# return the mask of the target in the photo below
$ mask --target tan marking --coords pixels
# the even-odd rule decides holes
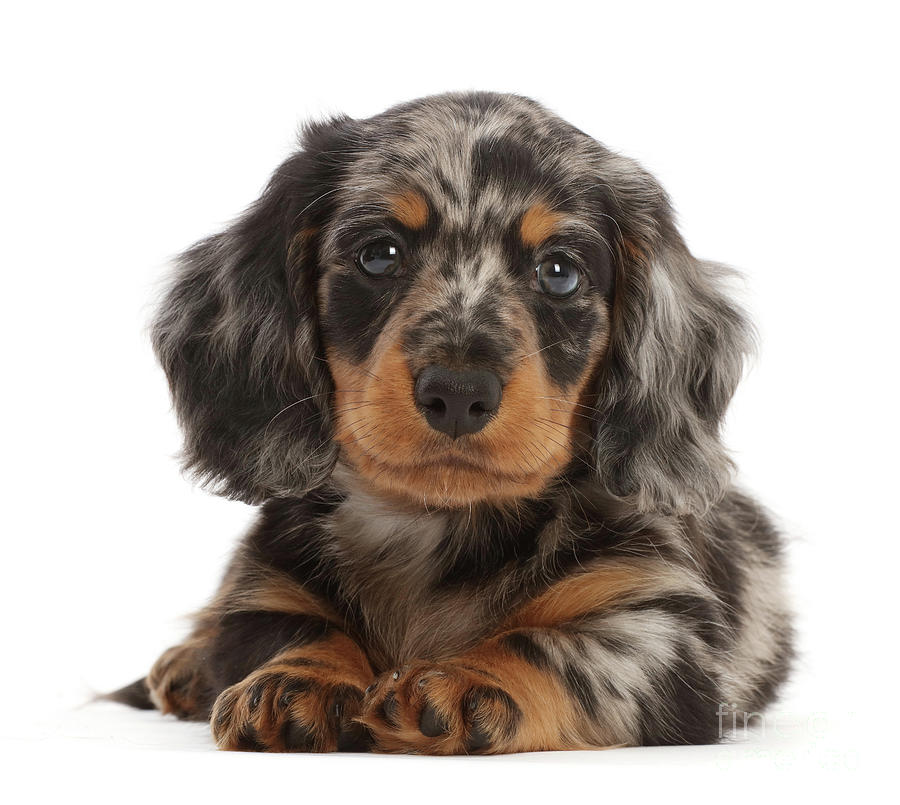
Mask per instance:
[[[520,376],[508,384],[501,409],[476,443],[448,444],[448,439],[432,430],[413,403],[413,380],[401,349],[392,345],[370,371],[382,381],[376,381],[332,354],[329,360],[335,381],[338,427],[335,434],[353,464],[383,495],[433,506],[462,506],[477,500],[503,501],[538,493],[569,459],[566,432],[542,421],[530,419],[538,408],[546,418],[557,404],[551,400],[535,400],[537,361],[525,361]],[[534,444],[531,454],[523,448],[523,440]],[[425,463],[422,456],[435,456],[433,462]],[[342,389],[364,388],[363,394]],[[557,396],[549,386],[545,396]]]
[[[350,683],[363,690],[373,680],[374,674],[365,654],[359,646],[344,633],[336,631],[316,642],[296,649],[290,649],[280,654],[268,663],[268,667],[289,665],[291,660],[298,659],[309,660],[318,665],[313,666],[319,679],[333,684]],[[304,669],[310,666],[299,666]]]
[[[240,586],[229,587],[227,595],[222,598],[222,606],[212,605],[219,614],[260,611],[315,615],[338,625],[341,619],[322,601],[284,574],[266,569],[254,574],[244,574],[241,578]]]
[[[456,658],[440,663],[418,662],[403,670],[395,681],[391,673],[384,674],[376,681],[376,689],[366,698],[358,720],[367,726],[375,739],[377,750],[385,752],[416,752],[435,755],[467,754],[466,697],[472,689],[481,686],[503,690],[514,702],[520,714],[512,734],[508,733],[511,712],[502,701],[483,699],[478,703],[478,719],[491,743],[484,751],[491,754],[513,752],[598,748],[596,744],[587,744],[580,738],[578,729],[580,717],[576,704],[552,671],[539,669],[501,646],[494,638]],[[421,712],[427,701],[440,714],[447,728],[443,735],[428,737],[420,729]],[[387,694],[393,694],[392,723],[385,721],[382,705]],[[614,740],[604,741],[600,745],[612,744]]]
[[[312,240],[317,235],[319,231],[317,227],[307,227],[300,230],[291,240],[288,247],[288,263],[296,263],[302,256]]]
[[[560,214],[551,210],[544,202],[538,202],[530,207],[522,218],[520,226],[520,233],[523,244],[530,247],[537,247],[547,239],[554,231],[562,219]]]
[[[423,196],[416,191],[410,190],[393,196],[388,199],[392,216],[404,226],[412,230],[420,230],[425,227],[429,214],[427,202]]]
[[[642,248],[633,241],[627,238],[623,240],[623,248],[629,258],[635,261],[643,261],[645,258],[645,254]]]
[[[615,602],[639,597],[666,587],[667,575],[664,567],[655,562],[651,564],[621,561],[606,563],[592,570],[569,576],[552,586],[548,590],[515,613],[505,624],[506,629],[521,628],[554,627],[575,620]]]
[[[589,438],[589,418],[579,406],[595,369],[606,349],[607,337],[595,339],[593,360],[588,361],[582,377],[565,389],[556,386],[549,377],[539,353],[533,328],[522,348],[526,355],[507,381],[499,411],[481,432],[453,441],[431,429],[413,402],[414,383],[406,357],[398,344],[407,312],[402,307],[386,326],[365,366],[356,366],[341,358],[333,349],[326,350],[335,385],[336,437],[351,463],[376,492],[399,502],[436,507],[459,507],[482,501],[502,503],[539,493],[571,459],[576,442]]]
[[[464,655],[460,662],[485,669],[500,680],[500,685],[511,697],[522,711],[522,718],[518,730],[507,745],[498,747],[497,751],[516,752],[591,748],[576,739],[579,716],[572,699],[552,671],[539,669],[501,646],[496,639],[484,643]]]

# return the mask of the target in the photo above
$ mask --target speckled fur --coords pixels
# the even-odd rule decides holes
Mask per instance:
[[[242,542],[222,584],[185,644],[166,653],[149,675],[112,698],[212,722],[218,746],[234,749],[317,751],[360,749],[445,754],[717,741],[721,736],[720,706],[756,713],[771,701],[790,668],[791,628],[783,596],[781,539],[761,506],[734,488],[718,430],[751,343],[751,328],[725,291],[728,269],[692,257],[677,232],[666,194],[647,172],[526,98],[471,92],[420,99],[366,120],[337,118],[308,127],[300,149],[277,170],[259,201],[228,229],[186,252],[152,331],[186,437],[185,465],[220,493],[262,506],[257,524]],[[484,430],[453,440],[427,426],[410,393],[418,372],[432,364],[488,367],[503,381],[503,403]],[[550,249],[580,264],[584,282],[569,300],[550,299],[533,284],[534,267]],[[363,276],[353,257],[366,239],[388,235],[403,244],[404,272],[389,281]]]

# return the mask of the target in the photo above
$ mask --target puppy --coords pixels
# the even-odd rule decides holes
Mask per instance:
[[[781,540],[761,506],[734,488],[718,431],[751,341],[745,316],[722,291],[725,268],[692,257],[676,229],[667,195],[647,172],[526,98],[488,92],[421,98],[364,121],[340,117],[306,127],[300,150],[278,167],[261,197],[232,226],[188,249],[155,320],[152,340],[168,378],[185,439],[185,465],[220,494],[261,506],[257,523],[239,546],[218,591],[183,643],[166,651],[146,676],[110,698],[194,720],[209,720],[218,747],[244,750],[493,753],[635,745],[710,743],[769,704],[789,670],[792,634],[782,595]]]

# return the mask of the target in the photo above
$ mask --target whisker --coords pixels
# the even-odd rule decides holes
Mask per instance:
[[[355,411],[368,406],[372,406],[380,404],[376,401],[369,400],[358,403],[349,403],[345,405],[334,409],[333,413],[337,416]]]
[[[333,394],[334,394],[334,391],[324,392],[308,396],[291,403],[279,411],[267,422],[266,429],[272,424],[271,423],[285,412],[295,406],[316,398]]]
[[[543,399],[556,401],[583,408],[599,413],[601,412],[599,408],[582,404],[563,398],[548,396],[540,396],[535,399]]]
[[[555,346],[559,345],[571,339],[567,337],[559,340],[559,341],[550,344],[524,356],[517,362],[520,363],[529,358]]]
[[[543,438],[545,438],[561,447],[568,452],[575,459],[579,461],[587,467],[593,472],[596,471],[596,468],[574,453],[571,445],[564,444],[550,437],[547,433],[553,433],[556,435],[563,436],[559,432],[549,430],[546,425],[542,425],[539,421],[534,422],[537,426],[542,428],[544,434]]]
[[[553,412],[565,413],[569,416],[575,416],[583,418],[593,422],[594,417],[578,412],[572,411],[568,411],[564,409],[548,409],[548,411]]]
[[[571,426],[564,423],[558,422],[556,420],[545,418],[538,418],[534,421],[538,422],[543,423],[557,427],[563,428],[568,431],[575,431],[576,429]]]

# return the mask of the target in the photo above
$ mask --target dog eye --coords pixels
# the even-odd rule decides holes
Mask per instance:
[[[391,276],[397,272],[401,264],[400,250],[396,243],[388,239],[380,239],[370,242],[361,248],[357,256],[357,263],[362,270],[371,276],[378,277]]]
[[[577,268],[569,259],[562,255],[551,255],[543,260],[536,268],[536,276],[539,289],[546,293],[559,298],[570,296],[576,291],[580,283],[580,274]]]

